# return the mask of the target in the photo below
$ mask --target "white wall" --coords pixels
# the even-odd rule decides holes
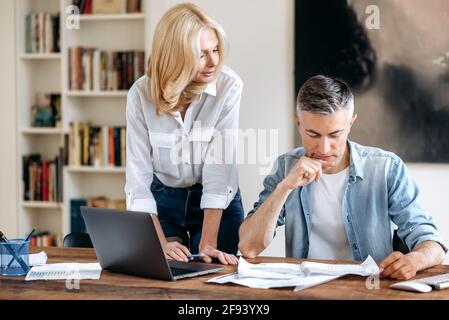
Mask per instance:
[[[15,74],[15,43],[14,4],[15,0],[2,0],[2,10],[0,10],[0,96],[0,108],[1,112],[0,121],[0,203],[0,230],[11,237],[17,236],[17,190],[19,181],[16,175],[17,171],[16,150],[16,129]]]
[[[448,244],[449,237],[449,184],[449,165],[437,164],[409,164],[408,167],[413,178],[421,190],[420,197],[421,202],[426,210],[430,213],[441,235]],[[449,264],[449,255],[446,255],[445,264]]]
[[[228,34],[230,45],[229,65],[237,71],[244,81],[244,88],[241,108],[240,125],[241,129],[278,129],[278,155],[294,148],[294,124],[292,118],[295,100],[294,83],[294,1],[260,0],[255,1],[229,0],[225,1],[217,0],[194,1],[221,23]],[[245,212],[251,209],[261,190],[264,176],[260,174],[258,166],[249,164],[240,166],[239,177]],[[285,256],[284,241],[284,228],[280,228],[273,243],[261,254],[269,256]],[[259,164],[266,166],[260,158]]]
[[[222,25],[228,36],[230,47],[230,53],[226,63],[237,72],[243,80],[244,86],[241,105],[240,120],[240,127],[244,130],[251,128],[258,129],[278,129],[278,147],[275,153],[280,154],[292,149],[294,145],[294,124],[292,118],[295,100],[294,85],[294,58],[293,54],[294,44],[293,21],[294,11],[293,0],[259,0],[255,1],[245,0],[193,0],[192,2],[198,5]],[[264,176],[259,173],[259,167],[255,164],[240,165],[239,179],[245,212],[249,211],[261,190]],[[185,1],[150,0],[151,24],[150,28],[154,31],[155,26],[164,12],[173,5]],[[275,242],[262,254],[284,256],[284,237],[283,230],[279,230]],[[268,164],[261,163],[263,167],[272,167]]]

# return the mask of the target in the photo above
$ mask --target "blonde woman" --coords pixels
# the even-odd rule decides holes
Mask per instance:
[[[242,81],[235,72],[223,65],[225,50],[225,35],[221,27],[194,4],[181,4],[173,7],[163,15],[156,28],[146,75],[137,80],[129,91],[126,110],[127,124],[127,154],[125,190],[128,210],[147,212],[151,214],[167,258],[187,262],[191,255],[200,253],[200,259],[210,263],[213,257],[223,264],[237,264],[238,230],[244,215],[238,185],[236,161],[236,137],[242,88]],[[166,241],[170,237],[178,237],[182,243],[175,241]]]

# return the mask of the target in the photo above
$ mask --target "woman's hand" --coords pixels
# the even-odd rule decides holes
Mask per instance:
[[[238,265],[238,259],[234,255],[223,252],[217,249],[217,237],[223,212],[223,209],[211,208],[204,208],[204,216],[202,230],[201,240],[198,248],[199,252],[206,255],[200,259],[207,263],[212,263],[212,258],[217,258],[222,264],[227,265],[229,264],[234,265]]]
[[[205,254],[205,256],[201,258],[204,262],[208,263],[212,263],[212,258],[217,258],[220,262],[221,263],[225,265],[236,265],[238,264],[238,260],[236,256],[235,255],[226,253],[221,251],[210,245],[202,245],[200,244],[199,248],[199,252]]]
[[[187,256],[191,254],[188,248],[185,246],[176,241],[168,242],[167,240],[163,245],[163,250],[167,259],[171,259],[179,261],[187,262],[189,261],[187,257]]]

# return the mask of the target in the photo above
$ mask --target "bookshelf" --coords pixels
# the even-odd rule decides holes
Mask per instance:
[[[18,236],[23,236],[35,227],[40,231],[49,231],[57,235],[61,235],[62,217],[62,204],[54,201],[40,201],[24,200],[24,191],[22,177],[24,167],[22,160],[23,156],[35,153],[41,154],[43,160],[52,159],[58,154],[62,141],[63,133],[62,128],[31,127],[31,106],[35,103],[36,93],[61,93],[61,61],[62,55],[58,52],[47,52],[29,53],[26,49],[26,16],[31,13],[42,12],[48,12],[55,15],[61,10],[59,0],[42,0],[38,1],[26,0],[19,0],[15,2],[16,8],[15,12],[16,30],[16,44],[17,60],[16,64],[17,94],[17,123],[18,133],[17,137],[18,147],[17,163],[19,164],[17,173],[19,201],[18,210]]]
[[[92,198],[104,196],[111,200],[124,199],[125,170],[124,166],[82,166],[65,165],[62,171],[63,184],[62,201],[25,201],[22,183],[22,175],[23,169],[22,156],[32,153],[40,153],[43,159],[55,157],[64,143],[64,136],[69,134],[70,123],[76,121],[87,121],[96,126],[126,126],[125,111],[127,90],[100,91],[96,90],[89,91],[69,90],[69,49],[77,46],[112,51],[144,50],[146,60],[150,43],[150,30],[148,4],[149,0],[142,0],[142,13],[106,14],[92,14],[80,15],[80,29],[68,29],[65,24],[67,17],[66,8],[72,4],[72,0],[16,0],[17,61],[16,65],[17,81],[17,131],[18,151],[17,160],[20,165],[17,173],[19,182],[18,215],[19,235],[24,235],[34,227],[41,231],[48,231],[58,237],[57,243],[61,245],[63,236],[71,231],[71,212],[70,199]],[[60,52],[50,53],[27,53],[25,49],[26,29],[25,22],[27,14],[41,12],[60,13]],[[57,128],[39,127],[31,127],[31,106],[38,92],[61,93],[61,126]]]

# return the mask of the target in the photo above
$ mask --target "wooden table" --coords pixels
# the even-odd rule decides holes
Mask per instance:
[[[221,300],[239,300],[246,299],[261,300],[284,299],[350,299],[354,300],[381,299],[449,299],[449,290],[435,291],[425,294],[394,290],[389,288],[389,285],[397,281],[380,279],[380,289],[367,289],[365,283],[366,278],[357,276],[347,276],[319,286],[295,292],[291,288],[271,289],[254,289],[232,284],[221,285],[203,283],[209,278],[236,271],[236,266],[225,266],[225,269],[218,273],[171,282],[126,275],[103,270],[99,280],[81,280],[79,290],[67,290],[64,280],[52,281],[25,281],[23,277],[0,277],[0,299],[90,299],[181,299],[194,300],[198,299]],[[35,253],[45,249],[48,255],[48,263],[69,262],[96,262],[94,249],[61,248],[39,248],[33,247],[30,252]],[[417,277],[429,276],[449,272],[449,265],[440,265],[420,273]],[[252,263],[265,262],[301,262],[301,259],[294,259],[262,257],[247,260]]]

